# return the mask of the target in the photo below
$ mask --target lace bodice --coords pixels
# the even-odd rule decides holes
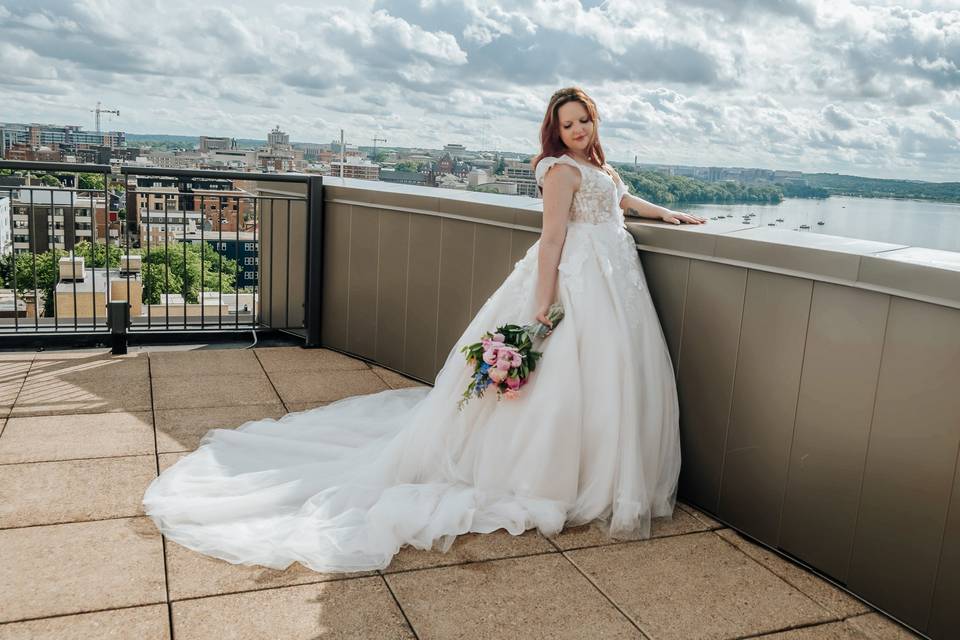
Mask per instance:
[[[567,155],[556,157],[544,157],[537,164],[535,173],[538,185],[542,187],[544,178],[549,168],[558,163],[568,164],[579,169],[582,177],[579,189],[575,192],[570,211],[570,221],[593,223],[616,222],[623,223],[623,213],[619,206],[620,199],[629,191],[618,175],[616,180],[603,170],[595,166],[578,161]]]

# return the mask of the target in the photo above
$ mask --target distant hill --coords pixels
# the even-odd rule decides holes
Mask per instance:
[[[617,169],[622,179],[631,188],[631,192],[646,200],[660,205],[702,203],[780,203],[784,197],[783,187],[773,184],[749,185],[733,182],[710,182],[683,176],[668,176],[658,172],[645,170],[635,171],[622,166]]]
[[[803,177],[810,186],[826,189],[832,195],[837,195],[932,200],[951,202],[960,202],[960,182],[939,183],[908,180],[881,179],[829,173],[804,173]]]
[[[160,134],[139,134],[125,133],[126,139],[129,146],[149,146],[159,149],[172,149],[176,148],[191,149],[199,146],[199,136],[191,136]],[[243,148],[256,148],[266,145],[266,140],[260,140],[237,138],[237,145]]]

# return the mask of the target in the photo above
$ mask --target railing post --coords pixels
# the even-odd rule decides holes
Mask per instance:
[[[319,176],[310,176],[307,183],[307,245],[305,305],[306,333],[306,347],[321,347],[321,317],[322,309],[324,204],[323,179]]]
[[[107,310],[107,323],[110,328],[111,336],[111,351],[113,355],[123,355],[127,353],[127,330],[130,325],[130,305],[128,300],[122,301],[112,301],[108,303]]]

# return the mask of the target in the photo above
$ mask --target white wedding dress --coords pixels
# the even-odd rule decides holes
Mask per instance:
[[[307,411],[207,432],[199,447],[154,479],[144,495],[145,510],[166,537],[193,550],[231,562],[284,568],[296,561],[322,573],[385,569],[403,544],[447,551],[458,534],[505,529],[515,536],[533,527],[549,536],[565,527],[599,519],[611,538],[648,538],[651,518],[673,515],[680,464],[677,393],[671,360],[634,244],[618,204],[627,187],[597,167],[563,156],[543,159],[536,168],[538,183],[557,161],[578,167],[583,177],[574,199],[559,267],[557,293],[567,315],[538,347],[544,354],[520,398],[497,400],[494,392],[456,408],[471,375],[460,348],[501,324],[533,322],[539,240],[535,242],[453,345],[432,387],[406,388],[350,397]]]

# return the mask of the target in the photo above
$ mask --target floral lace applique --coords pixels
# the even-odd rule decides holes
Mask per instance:
[[[566,155],[556,157],[544,157],[537,165],[535,174],[539,185],[543,186],[543,179],[548,169],[558,163],[567,164],[579,168],[582,177],[579,189],[575,192],[571,206],[570,221],[592,223],[618,222],[623,223],[623,213],[619,206],[619,201],[627,189],[622,183],[617,181],[603,169],[577,161]]]

